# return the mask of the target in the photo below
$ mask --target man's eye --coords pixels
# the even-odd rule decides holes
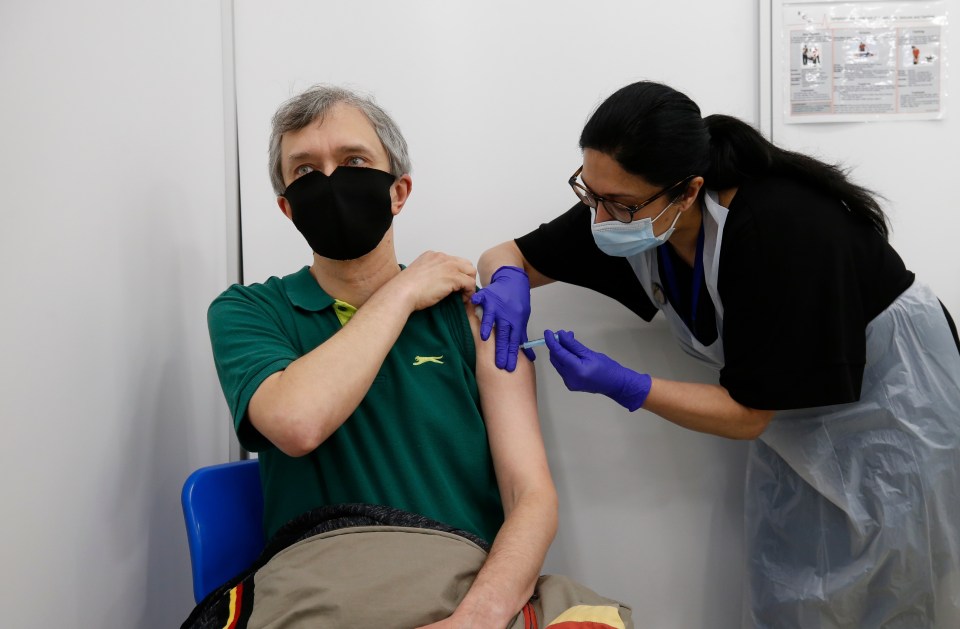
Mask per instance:
[[[314,171],[314,167],[307,165],[301,165],[295,169],[295,175],[300,176],[307,174]]]
[[[366,165],[366,160],[363,158],[358,156],[354,156],[347,159],[344,164],[351,167],[357,167]]]

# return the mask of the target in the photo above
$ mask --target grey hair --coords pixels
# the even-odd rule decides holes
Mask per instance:
[[[372,124],[388,156],[391,174],[398,177],[411,172],[411,163],[406,142],[397,125],[388,114],[370,98],[341,87],[321,84],[312,87],[282,104],[272,118],[272,129],[269,142],[269,174],[274,191],[278,196],[282,195],[286,187],[283,180],[281,162],[281,141],[284,133],[301,129],[324,116],[329,109],[339,103],[351,106],[362,112]]]

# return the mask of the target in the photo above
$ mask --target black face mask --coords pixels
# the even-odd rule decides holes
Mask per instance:
[[[300,177],[289,185],[283,195],[290,205],[294,224],[317,254],[324,257],[339,260],[351,260],[367,254],[377,246],[390,226],[393,218],[390,190],[395,180],[393,175],[377,169],[358,167],[337,167],[329,177],[317,170]]]

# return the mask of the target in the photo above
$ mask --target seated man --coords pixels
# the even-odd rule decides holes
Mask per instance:
[[[301,570],[327,571],[344,588],[345,571],[355,572],[366,587],[387,568],[411,578],[394,578],[385,589],[415,587],[424,574],[445,568],[447,554],[430,566],[414,566],[423,554],[417,541],[376,551],[377,567],[364,572],[354,548],[345,563],[337,565],[331,554],[303,557],[305,524],[315,513],[344,505],[351,515],[371,516],[362,505],[377,505],[424,520],[423,526],[475,541],[482,558],[446,611],[420,611],[407,593],[387,620],[310,616],[311,626],[410,626],[432,622],[438,627],[506,627],[523,611],[527,622],[535,622],[528,604],[557,525],[557,500],[539,428],[532,364],[523,360],[512,374],[495,367],[493,343],[479,342],[479,324],[467,299],[475,288],[475,269],[468,260],[427,251],[404,269],[397,264],[392,221],[403,208],[412,188],[406,143],[391,118],[373,102],[340,88],[317,86],[283,104],[274,117],[270,146],[270,175],[280,208],[313,248],[313,264],[291,275],[248,286],[233,285],[212,303],[208,315],[215,362],[241,445],[259,453],[269,553],[254,568],[261,568],[255,595],[248,583],[247,596],[259,604],[278,598],[257,622],[278,626],[303,622],[304,581],[317,580]],[[232,583],[209,596],[240,606],[241,591]],[[295,595],[279,574],[298,574]],[[389,606],[379,593],[360,607]],[[202,626],[197,609],[185,626]],[[612,602],[613,615],[630,612]]]

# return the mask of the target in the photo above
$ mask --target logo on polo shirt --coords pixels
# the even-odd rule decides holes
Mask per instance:
[[[412,363],[414,366],[418,366],[427,363],[445,364],[442,361],[443,356],[441,355],[439,356],[415,356],[414,362]]]

